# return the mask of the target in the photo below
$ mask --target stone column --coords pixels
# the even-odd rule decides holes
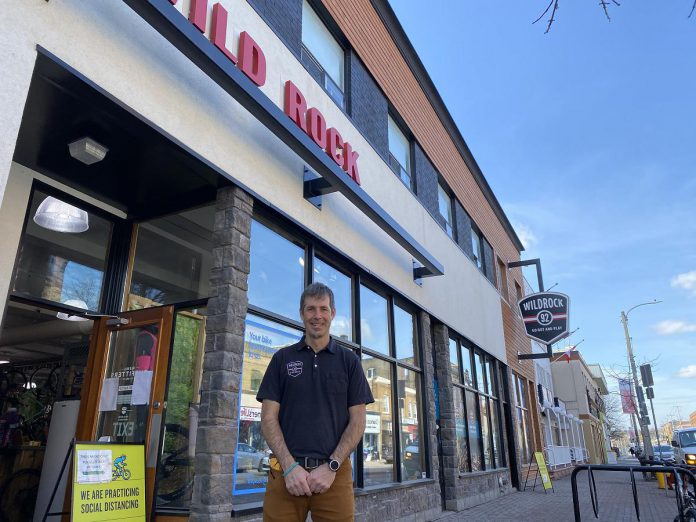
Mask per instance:
[[[425,380],[425,398],[423,406],[423,411],[427,415],[429,431],[423,435],[427,438],[430,450],[431,477],[437,480],[438,487],[440,486],[439,479],[439,460],[438,456],[437,425],[435,407],[435,395],[434,384],[435,372],[433,358],[433,342],[431,330],[430,316],[425,312],[421,311],[419,315],[422,335],[421,342],[423,357],[423,377]]]
[[[445,325],[438,324],[433,327],[434,337],[434,348],[436,375],[439,386],[440,422],[440,435],[442,443],[443,471],[445,494],[445,509],[457,510],[456,488],[458,473],[455,408],[454,404],[452,378],[450,370],[449,339],[449,331]]]
[[[190,522],[229,520],[232,507],[233,474],[239,407],[239,391],[243,356],[245,319],[248,304],[247,285],[250,263],[250,234],[253,199],[241,189],[234,187],[225,187],[218,190],[213,239],[213,264],[210,275],[210,297],[207,308],[206,337],[195,459],[195,474]]]

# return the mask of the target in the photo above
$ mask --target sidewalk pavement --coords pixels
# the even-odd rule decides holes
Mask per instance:
[[[516,492],[487,503],[458,512],[446,512],[436,521],[507,522],[557,522],[574,521],[571,481],[569,476],[553,482],[555,492],[544,493],[538,485],[536,491]],[[599,506],[599,520],[609,522],[638,521],[635,513],[629,472],[595,472],[595,476]],[[640,509],[640,521],[645,522],[672,522],[677,514],[675,492],[658,489],[656,480],[644,481],[640,472],[636,476],[636,483]],[[578,476],[578,492],[581,510],[581,520],[589,522],[595,520],[589,493],[587,472],[580,472]],[[619,464],[638,465],[637,459],[622,459]]]

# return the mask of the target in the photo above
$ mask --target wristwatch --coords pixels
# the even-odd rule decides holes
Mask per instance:
[[[340,463],[339,461],[334,459],[330,459],[328,463],[329,469],[334,472],[338,471],[340,467]]]

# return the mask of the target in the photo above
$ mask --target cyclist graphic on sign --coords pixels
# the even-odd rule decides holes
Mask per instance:
[[[114,468],[112,470],[112,479],[115,480],[121,477],[125,480],[129,480],[131,476],[130,470],[126,469],[126,455],[122,453],[122,455],[114,459],[113,464]]]

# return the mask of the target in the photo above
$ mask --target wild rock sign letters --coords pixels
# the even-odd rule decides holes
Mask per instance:
[[[519,301],[518,305],[527,336],[544,344],[549,345],[568,335],[569,321],[569,297],[564,294],[552,292],[541,292],[530,295]]]
[[[191,24],[203,34],[209,33],[208,37],[212,44],[256,85],[261,88],[266,82],[267,64],[266,56],[258,43],[245,30],[240,33],[238,47],[238,54],[234,55],[229,49],[228,38],[228,11],[217,1],[212,8],[210,30],[207,25],[209,0],[191,0],[188,18]],[[309,107],[305,98],[299,89],[292,81],[287,80],[284,89],[284,112],[334,161],[342,168],[355,183],[361,185],[357,162],[359,153],[353,149],[350,143],[344,140],[336,128],[328,126],[323,115],[317,107]],[[176,5],[179,0],[169,0],[172,5]]]

